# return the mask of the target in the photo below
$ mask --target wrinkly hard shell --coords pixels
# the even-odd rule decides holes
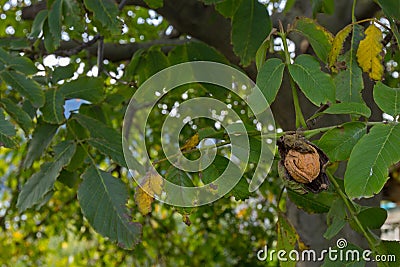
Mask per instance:
[[[294,180],[301,183],[310,183],[319,176],[320,170],[320,160],[319,155],[315,148],[309,145],[312,151],[311,153],[302,153],[293,149],[289,150],[285,158],[284,164],[287,170]]]

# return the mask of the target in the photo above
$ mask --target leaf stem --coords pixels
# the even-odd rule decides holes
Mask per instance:
[[[366,239],[371,249],[375,250],[376,244],[376,240],[364,227],[360,221],[357,216],[358,214],[354,205],[353,204],[352,200],[349,199],[347,195],[343,192],[336,180],[332,174],[328,169],[326,173],[328,176],[330,181],[333,185],[334,186],[336,191],[342,199],[350,213],[351,216],[355,223],[359,228]]]
[[[295,83],[291,75],[289,75],[290,83],[292,91],[293,101],[294,106],[295,110],[296,124],[296,128],[307,128],[307,125],[303,115],[299,101],[299,100]],[[285,61],[286,66],[289,66],[291,63],[290,55],[287,42],[287,37],[286,33],[285,33],[282,25],[279,21],[280,31],[278,34],[281,37],[283,46],[284,47]]]
[[[356,21],[355,12],[356,4],[357,0],[353,0],[352,13],[352,23],[355,23]]]
[[[188,154],[197,151],[203,151],[208,149],[222,147],[231,144],[230,140],[229,140],[213,145],[205,146],[198,148],[194,148],[190,150],[184,151],[173,155],[168,158],[167,157],[156,160],[152,162],[153,166],[157,164],[165,161],[169,159],[177,158],[181,154]],[[295,131],[289,131],[277,133],[270,133],[262,134],[258,131],[251,131],[247,132],[235,132],[236,135],[259,136],[270,138],[277,138],[286,134],[295,133]],[[342,127],[342,124],[336,125],[325,127],[309,130],[302,132],[308,138],[320,133],[322,133],[338,127]],[[384,124],[386,122],[367,122],[366,125],[371,126],[380,124]]]
[[[301,128],[299,127],[306,128],[307,128],[307,125],[302,112],[301,109],[298,97],[296,86],[294,82],[292,77],[290,77],[290,82],[292,91],[293,101],[295,109],[296,123],[296,128]]]

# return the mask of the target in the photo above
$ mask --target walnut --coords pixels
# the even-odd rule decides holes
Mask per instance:
[[[301,183],[308,183],[312,182],[316,178],[317,178],[320,172],[320,165],[318,152],[311,145],[312,153],[302,153],[297,151],[293,149],[289,150],[285,158],[284,164],[287,170],[294,180]]]
[[[305,193],[304,190],[310,191],[317,194],[323,190],[327,190],[329,185],[329,181],[325,171],[328,164],[329,160],[324,152],[314,144],[310,142],[302,135],[297,132],[293,134],[286,134],[277,141],[279,151],[281,159],[278,165],[279,176],[283,179],[285,186],[293,190],[302,194]]]

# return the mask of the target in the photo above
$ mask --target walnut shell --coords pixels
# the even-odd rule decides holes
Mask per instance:
[[[313,153],[302,153],[291,148],[286,155],[284,163],[285,167],[290,175],[298,182],[303,183],[310,183],[319,176],[320,170],[320,164],[319,155],[316,149],[309,145]]]

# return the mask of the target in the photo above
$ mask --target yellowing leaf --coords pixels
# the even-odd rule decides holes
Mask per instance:
[[[323,62],[327,62],[329,52],[331,49],[334,38],[332,34],[326,29],[317,23],[316,21],[309,18],[302,17],[297,19],[294,26],[294,30],[298,31],[307,38],[316,54]]]
[[[162,191],[163,181],[162,177],[159,174],[152,171],[149,171],[144,178],[140,186],[136,187],[135,197],[135,201],[141,214],[146,215],[152,211],[151,205],[154,199],[154,194],[160,195]]]
[[[381,42],[382,40],[382,33],[379,28],[372,24],[366,29],[365,33],[366,37],[360,42],[359,47],[357,51],[357,59],[360,66],[364,72],[368,73],[370,78],[374,80],[381,80],[382,78],[384,69],[382,63],[382,57],[381,53],[383,50],[383,46]]]
[[[337,71],[335,67],[334,67],[338,57],[341,51],[345,40],[351,31],[352,29],[352,25],[347,25],[347,26],[338,32],[335,37],[333,41],[331,50],[328,56],[328,60],[329,66],[330,67],[332,71]]]
[[[186,151],[190,150],[194,148],[198,145],[199,141],[199,135],[197,132],[196,134],[189,138],[186,142],[180,149],[182,151]]]
[[[135,197],[135,201],[141,214],[145,215],[151,212],[152,208],[151,209],[151,205],[153,201],[153,197],[151,196],[139,186],[136,188]]]

